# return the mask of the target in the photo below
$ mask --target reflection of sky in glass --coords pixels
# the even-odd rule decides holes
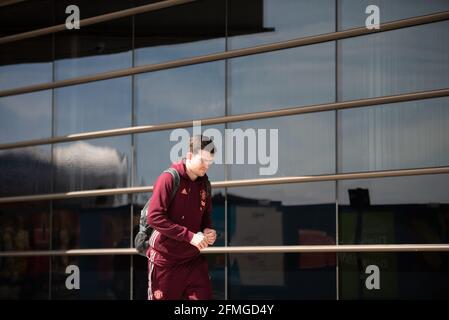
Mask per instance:
[[[50,90],[31,93],[0,98],[0,143],[15,142],[32,139],[51,137],[51,110],[52,92]]]
[[[261,0],[263,8],[263,28],[272,28],[275,30],[233,37],[229,38],[229,49],[235,49],[264,44],[281,41],[313,35],[332,32],[335,31],[335,0],[308,0],[304,1],[290,0]],[[234,23],[238,23],[231,14],[229,18],[230,22],[230,28]],[[236,3],[239,1],[234,1],[230,4]]]
[[[114,54],[98,55],[65,59],[60,59],[55,61],[55,80],[61,80],[99,73],[121,69],[130,68],[132,65],[132,51],[123,52]]]
[[[371,108],[363,108],[339,111],[339,170],[343,172],[398,169],[420,167],[442,166],[449,163],[449,145],[447,125],[449,114],[447,110],[448,98],[443,98]],[[339,82],[340,96],[342,100],[348,100],[418,91],[444,88],[449,86],[449,63],[448,22],[437,23],[341,41]]]
[[[340,99],[348,100],[403,93],[444,88],[449,87],[449,21],[431,24],[342,40],[339,47],[339,83]]]
[[[52,95],[51,90],[43,91],[4,97],[0,97],[0,143],[13,142],[24,140],[39,138],[43,138],[51,136],[51,111]],[[16,42],[1,44],[0,49],[7,60],[3,63],[11,63],[16,59],[21,62],[0,66],[0,91],[20,87],[42,83],[52,82],[53,69],[52,62],[30,62],[32,57],[28,57],[26,52],[35,51],[38,56],[42,59],[51,58],[51,37],[43,36],[38,43],[34,40],[25,40]]]
[[[340,98],[344,100],[445,87],[449,82],[448,21],[341,41],[340,54]],[[445,126],[447,119],[443,100],[437,105],[433,102],[419,102],[430,107],[416,109],[413,113],[407,108],[364,110],[346,110],[341,112],[340,165],[343,171],[351,171],[447,164],[448,154]],[[335,43],[326,43],[229,60],[228,91],[228,106],[231,114],[265,110],[333,101],[335,97]],[[135,80],[136,124],[150,124],[224,115],[225,97],[224,61],[215,62],[137,75]],[[127,77],[57,89],[55,93],[55,122],[57,135],[131,126],[131,80]],[[280,129],[279,175],[316,174],[334,171],[334,115],[329,112],[328,116],[314,115],[262,120],[257,122],[257,127]],[[265,1],[264,3],[264,28],[274,28],[274,32],[236,36],[229,39],[229,48],[233,49],[334,31],[335,15],[334,1]],[[2,113],[0,120],[1,143],[51,136],[51,91],[45,91],[9,97],[0,98]],[[55,76],[57,80],[131,67],[132,50],[119,53],[55,60]],[[153,63],[223,51],[226,40],[219,38],[194,42],[136,49],[135,56],[137,65]],[[52,80],[52,63],[47,62],[0,66],[0,90]],[[448,9],[448,1],[436,1],[424,4],[415,0],[413,5],[403,5],[404,1],[380,1],[382,19],[394,19]],[[342,27],[346,28],[365,19],[364,10],[366,1],[352,2],[341,0]],[[137,136],[137,155],[143,160],[149,156],[146,139],[151,136],[151,145],[170,144],[168,134],[154,132]],[[144,176],[146,185],[168,165],[169,153],[157,152],[150,157],[160,157],[156,162],[161,166],[153,170],[138,167],[136,185]],[[258,165],[251,168],[238,165],[230,171],[233,178],[258,177]],[[130,152],[127,141],[118,148],[119,152]],[[244,128],[241,123],[233,123],[229,128]],[[358,6],[363,10],[358,14]]]
[[[449,10],[449,1],[445,0],[433,0],[429,1],[417,0],[377,0],[374,2],[370,0],[339,0],[339,30],[347,29],[356,27],[365,26],[365,20],[370,15],[365,13],[366,8],[370,5],[378,5],[380,12],[380,23],[409,18],[416,16],[424,15]]]
[[[222,116],[226,113],[224,109],[225,99],[224,66],[225,65],[223,61],[196,65],[144,74],[135,77],[135,85],[136,121],[138,125],[147,124],[151,124]]]
[[[339,111],[339,172],[348,172],[403,169],[408,168],[442,166],[449,165],[449,98],[434,99],[381,106],[352,109]]]
[[[234,129],[240,128],[244,131],[251,128],[258,129],[267,129],[266,135],[267,143],[267,156],[270,156],[269,137],[269,129],[278,129],[278,171],[274,176],[292,176],[326,174],[331,174],[335,172],[335,119],[334,112],[326,112],[301,115],[257,120],[253,121],[232,123],[228,125],[230,129]],[[259,174],[259,167],[268,167],[268,165],[260,165],[258,159],[256,164],[235,164],[229,165],[229,179],[262,178],[269,178],[273,176],[265,176]],[[236,163],[235,153],[236,149],[234,146],[234,163]],[[245,158],[246,163],[248,158],[246,153]],[[268,158],[274,158],[276,155],[272,155]]]
[[[138,48],[135,51],[135,64],[137,65],[152,64],[186,58],[221,52],[225,51],[225,38],[217,38],[219,39],[214,39],[167,45]]]
[[[40,63],[27,63],[8,65],[4,65],[0,66],[0,90],[4,90],[30,85],[41,83],[52,82],[52,62],[42,62]]]
[[[66,87],[55,90],[55,111],[56,135],[64,135],[81,132],[95,131],[109,129],[127,127],[132,126],[131,119],[131,77],[126,77]]]
[[[335,98],[335,43],[325,43],[321,44],[284,50],[275,52],[249,56],[230,60],[229,65],[228,97],[230,113],[234,114],[275,109],[319,103],[333,102]]]

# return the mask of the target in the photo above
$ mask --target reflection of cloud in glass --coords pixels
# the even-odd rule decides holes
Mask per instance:
[[[98,139],[99,146],[91,142],[80,141],[66,145],[59,145],[54,148],[54,161],[56,169],[56,191],[63,191],[82,190],[125,187],[128,186],[129,164],[129,157],[127,153],[128,149],[120,147],[120,140],[125,139],[129,144],[129,137],[124,136],[119,139]]]
[[[108,146],[95,146],[83,141],[79,141],[67,146],[59,146],[54,149],[54,157],[56,165],[61,167],[68,171],[75,170],[82,168],[85,174],[102,175],[114,174],[121,175],[126,175],[127,159],[115,149]],[[70,166],[65,167],[66,163]]]
[[[57,145],[54,149],[53,166],[48,146],[44,147],[6,150],[0,152],[0,168],[1,173],[0,184],[4,187],[1,194],[11,194],[16,192],[20,194],[39,193],[49,192],[44,186],[50,187],[52,176],[52,168],[56,168],[55,175],[56,182],[55,191],[67,191],[125,187],[127,186],[129,161],[127,155],[110,146],[97,146],[87,142],[79,141],[73,144],[63,145]]]

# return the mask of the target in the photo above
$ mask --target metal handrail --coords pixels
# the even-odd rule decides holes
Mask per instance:
[[[356,253],[379,252],[442,252],[449,251],[449,244],[361,244],[357,245],[298,245],[276,246],[243,246],[221,247],[213,247],[202,249],[201,252],[205,254],[234,254],[257,253],[347,253],[352,252]],[[109,248],[105,249],[81,249],[61,250],[17,251],[8,251],[0,252],[0,257],[20,257],[43,256],[81,256],[104,255],[133,255],[139,253],[133,248]]]
[[[106,130],[72,134],[65,136],[61,136],[22,141],[10,143],[0,144],[0,150],[41,145],[90,139],[141,133],[189,127],[196,121],[201,121],[201,125],[211,125],[276,117],[320,112],[362,107],[373,107],[388,104],[428,99],[449,96],[449,88],[444,89],[418,92],[364,99],[354,100],[342,102],[285,108],[276,110],[257,112],[243,114],[184,121],[164,123],[160,124],[136,126]]]
[[[134,67],[91,75],[51,82],[9,89],[0,91],[0,97],[8,96],[45,90],[98,81],[134,75],[144,73],[197,64],[222,60],[263,53],[279,50],[303,46],[338,40],[369,34],[377,33],[442,21],[449,19],[449,11],[406,19],[385,23],[380,26],[380,29],[369,29],[365,27],[356,28],[335,32],[290,40],[228,51],[165,62]]]
[[[425,175],[436,174],[449,174],[449,167],[434,167],[432,168],[410,169],[366,172],[346,173],[325,175],[307,176],[300,176],[280,177],[257,179],[232,180],[218,181],[211,182],[212,188],[225,188],[267,185],[294,183],[301,183],[325,181],[332,181],[391,177]],[[55,200],[88,197],[110,195],[127,194],[152,192],[153,185],[146,187],[139,187],[117,188],[95,190],[75,191],[63,193],[57,193],[34,195],[6,197],[0,198],[0,203],[27,202],[32,201]]]

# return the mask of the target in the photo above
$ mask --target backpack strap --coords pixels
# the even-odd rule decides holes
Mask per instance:
[[[170,167],[162,172],[166,173],[164,172],[170,173],[173,177],[173,187],[170,199],[170,203],[172,201],[175,196],[180,184],[180,179],[179,172],[175,169]]]
[[[206,201],[211,201],[211,185],[209,179],[206,179],[205,183],[203,184],[205,184],[206,194]]]

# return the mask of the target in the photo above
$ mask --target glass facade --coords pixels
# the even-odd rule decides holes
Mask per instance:
[[[449,20],[432,23],[309,45],[154,71],[8,96],[0,97],[0,252],[132,248],[141,211],[151,193],[127,193],[127,188],[151,186],[160,173],[170,165],[171,129],[2,149],[5,144],[115,129],[189,121],[449,88]],[[364,26],[370,0],[210,0],[195,2],[13,42],[0,43],[0,91],[179,60],[340,31]],[[378,244],[449,244],[449,174],[420,175],[213,188],[213,220],[218,236],[215,247]],[[398,103],[222,123],[201,128],[215,138],[221,162],[213,165],[208,173],[211,181],[365,173],[374,171],[449,167],[449,100],[447,96]],[[320,253],[240,253],[207,255],[214,299],[416,299],[449,298],[449,257],[443,252]],[[142,256],[110,253],[106,255],[32,255],[28,256],[0,255],[0,299],[147,299],[147,261]],[[66,6],[78,5],[82,19],[157,2],[144,0],[108,1],[27,1],[0,6],[0,38],[66,22]],[[237,163],[236,149],[218,140],[230,130],[276,132],[276,149],[267,143],[265,156],[276,155],[276,161],[260,166],[260,153],[244,152],[245,165]],[[381,23],[449,10],[449,1],[379,0]],[[68,265],[78,265],[82,278],[79,291],[66,289]],[[380,269],[380,289],[374,291],[366,286],[367,268],[374,265]],[[125,188],[117,195],[69,197],[70,192]],[[27,200],[27,196],[62,193],[67,196]],[[246,148],[261,141],[250,135],[244,140]],[[269,175],[262,174],[261,167],[271,170]],[[6,196],[19,198],[1,202]]]

